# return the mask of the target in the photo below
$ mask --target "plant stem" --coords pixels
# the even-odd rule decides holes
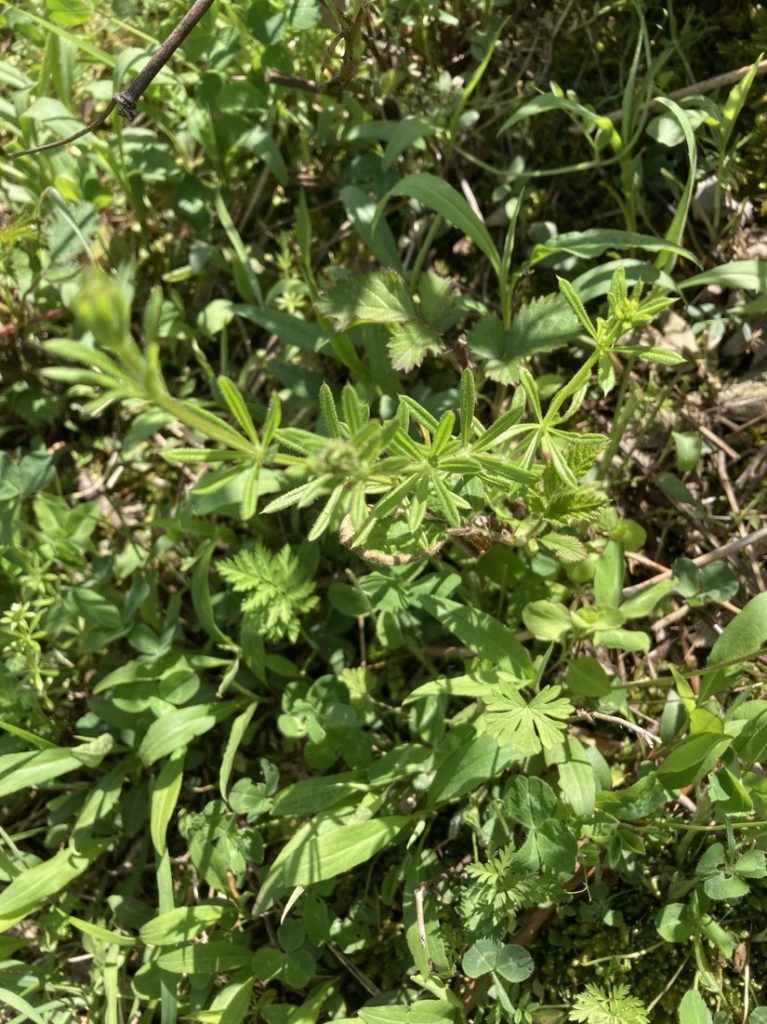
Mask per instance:
[[[8,158],[13,159],[66,146],[95,131],[103,125],[116,106],[122,116],[129,120],[133,120],[137,113],[137,103],[148,87],[211,6],[214,0],[195,0],[187,12],[135,77],[123,91],[115,94],[104,111],[93,121],[83,129],[68,137],[15,153],[6,154]]]

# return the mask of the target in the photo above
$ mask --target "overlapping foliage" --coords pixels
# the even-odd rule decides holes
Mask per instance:
[[[331,1020],[386,1024],[591,1020],[607,1024],[765,1022],[763,880],[767,873],[766,695],[767,597],[727,565],[680,557],[666,570],[642,552],[651,523],[626,505],[632,463],[619,446],[641,395],[694,379],[695,367],[647,329],[675,302],[702,323],[701,288],[729,289],[733,301],[705,319],[740,326],[763,308],[765,263],[691,250],[690,212],[698,180],[713,169],[727,186],[731,140],[757,69],[719,97],[652,98],[680,40],[652,39],[643,7],[609,4],[598,23],[607,40],[627,42],[619,118],[556,86],[535,96],[504,74],[503,47],[516,37],[508,4],[265,2],[220,4],[151,91],[146,121],[39,156],[3,162],[2,301],[19,353],[3,395],[7,450],[0,459],[0,628],[7,653],[0,678],[1,997],[7,1019],[307,1024]],[[2,11],[0,29],[14,38],[0,67],[9,149],[72,132],[86,91],[96,100],[128,75],[151,42],[131,5],[50,0]],[[488,164],[483,119],[502,109],[498,138],[523,141],[540,117],[571,118],[592,158],[557,172],[601,175],[615,201],[607,226],[536,224],[535,163]],[[681,604],[707,611],[718,632],[691,650],[658,644],[652,627]],[[676,469],[695,468],[704,452],[679,437]],[[663,494],[686,497],[684,480],[666,472]],[[453,77],[439,67],[458,43],[463,63]],[[710,226],[722,240],[723,191]],[[628,585],[637,564],[662,571]],[[650,180],[661,154],[674,170]],[[668,188],[671,213],[651,193]]]

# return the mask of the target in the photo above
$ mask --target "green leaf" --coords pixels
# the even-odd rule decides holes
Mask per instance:
[[[527,703],[520,693],[509,684],[500,682],[497,695],[488,704],[482,721],[487,731],[503,746],[512,746],[521,756],[529,756],[561,743],[566,727],[565,721],[574,710],[568,699],[559,697],[561,688],[557,685],[546,687]]]
[[[680,281],[678,287],[685,290],[689,289],[698,290],[707,285],[713,284],[726,289],[739,289],[767,293],[767,260],[743,260],[729,262]]]
[[[718,873],[706,878],[703,888],[706,894],[711,900],[720,901],[734,899],[738,899],[748,894],[750,890],[748,884],[736,875],[725,873]]]
[[[0,931],[4,931],[35,912],[51,897],[66,889],[77,878],[90,867],[107,845],[102,842],[89,844],[89,853],[79,853],[68,847],[61,850],[48,860],[26,868],[0,893]]]
[[[0,987],[0,1004],[5,1004],[11,1009],[17,1011],[21,1016],[12,1019],[16,1020],[25,1021],[29,1020],[36,1024],[45,1024],[45,1022],[34,1007],[25,999],[20,995],[4,987]]]
[[[211,601],[209,581],[210,581],[210,562],[218,541],[214,539],[203,543],[200,549],[192,575],[191,591],[192,601],[198,622],[209,636],[219,644],[232,646],[233,641],[223,633],[217,624]]]
[[[214,926],[222,921],[234,918],[235,914],[234,908],[224,903],[212,904],[178,907],[160,914],[147,921],[139,930],[139,935],[143,943],[152,946],[175,945],[181,943],[187,943],[201,932]]]
[[[382,266],[398,271],[402,269],[401,261],[395,239],[389,226],[383,217],[376,218],[376,203],[374,198],[364,189],[356,185],[348,185],[340,190],[339,194],[347,214],[357,233]]]
[[[172,754],[188,746],[193,739],[206,733],[219,722],[224,720],[236,710],[236,704],[222,702],[193,705],[176,709],[155,720],[149,727],[138,749],[138,754],[145,765],[151,765],[162,757]]]
[[[586,546],[574,535],[552,532],[539,538],[541,546],[552,553],[559,561],[568,564],[580,562],[587,558],[588,554]]]
[[[246,301],[259,307],[263,306],[263,296],[258,276],[251,260],[249,252],[242,239],[221,192],[216,189],[214,201],[214,208],[232,249],[233,256],[232,265],[234,280],[240,294]]]
[[[663,365],[674,366],[683,364],[686,360],[685,356],[674,350],[666,347],[648,346],[615,346],[614,352],[636,358]]]
[[[185,974],[208,978],[220,973],[228,972],[249,966],[253,957],[253,951],[236,943],[223,941],[214,941],[201,944],[189,945],[181,949],[161,954],[157,961],[159,967],[172,974]]]
[[[503,795],[504,807],[511,819],[528,830],[541,827],[545,822],[553,817],[556,811],[557,801],[554,791],[548,784],[539,778],[522,775],[515,775],[509,780]]]
[[[333,825],[321,831],[320,826],[329,824],[327,819],[315,821],[301,829],[282,849],[268,871],[259,892],[255,912],[260,913],[270,907],[278,893],[288,888],[311,885],[332,878],[365,862],[393,842],[408,824],[413,824],[413,819],[407,815],[399,815],[352,823]]]
[[[484,681],[469,675],[464,675],[455,677],[435,679],[423,684],[403,699],[403,705],[432,696],[459,696],[485,699],[491,697],[496,683]]]
[[[562,683],[570,693],[578,696],[593,697],[606,696],[612,689],[612,680],[595,658],[588,656],[582,656],[571,660]]]
[[[624,576],[624,554],[623,545],[613,540],[607,542],[596,563],[594,579],[594,594],[598,604],[607,608],[616,608],[620,605]]]
[[[694,785],[702,779],[732,742],[732,738],[713,733],[702,733],[688,737],[669,753],[657,771],[659,779],[670,789],[678,789],[688,785]]]
[[[460,435],[462,445],[467,446],[471,441],[473,435],[474,419],[474,413],[476,402],[476,383],[471,369],[467,368],[462,374],[459,387],[460,405]]]
[[[631,994],[628,986],[621,983],[605,987],[594,984],[587,984],[584,991],[578,995],[569,1014],[570,1020],[592,1024],[649,1024],[649,1017],[643,1003]]]
[[[538,600],[526,605],[522,613],[522,618],[525,625],[537,639],[549,641],[560,642],[572,631],[572,624],[569,612],[563,605],[547,600]]]
[[[413,199],[439,214],[448,222],[468,236],[488,259],[496,274],[500,274],[500,255],[486,226],[473,211],[463,196],[444,180],[432,174],[421,173],[408,175],[395,185],[381,201],[378,208],[382,209],[391,197],[406,196]]]
[[[665,235],[668,242],[666,249],[655,259],[655,265],[660,271],[671,272],[676,262],[675,256],[682,255],[673,248],[681,241],[686,226],[696,180],[697,160],[697,146],[694,134],[694,127],[689,114],[674,101],[666,97],[656,97],[656,103],[666,108],[679,124],[683,134],[688,156],[688,175],[682,194],[676,202],[674,215]],[[693,262],[698,263],[694,256]]]
[[[470,608],[448,599],[435,595],[424,595],[420,600],[420,605],[481,657],[502,665],[509,665],[521,679],[533,679],[535,675],[529,653],[510,629],[492,617],[474,608]]]
[[[413,301],[402,278],[393,271],[379,271],[372,274],[352,274],[340,281],[318,305],[322,312],[334,321],[339,331],[345,331],[354,326],[367,323],[393,324],[404,323],[417,319],[418,315]]]
[[[269,309],[250,304],[234,304],[232,307],[234,314],[258,324],[263,330],[275,335],[288,345],[293,345],[306,351],[318,351],[326,337],[326,333],[321,327],[281,310]],[[269,443],[264,437],[264,444]]]
[[[271,811],[273,817],[288,816],[292,817],[313,815],[329,809],[354,797],[360,798],[368,788],[365,782],[365,772],[355,771],[328,776],[322,776],[301,780],[284,788],[276,795]]]
[[[428,792],[427,807],[432,808],[439,802],[450,800],[476,789],[485,782],[498,776],[504,763],[498,744],[490,735],[482,734],[465,742],[461,736],[461,743],[445,759],[439,762]]]
[[[93,14],[93,0],[46,0],[46,8],[52,23],[69,27],[85,24]]]
[[[482,362],[486,375],[499,383],[515,383],[519,378],[520,368],[524,360],[533,354],[563,347],[576,338],[579,332],[578,319],[560,295],[550,295],[536,299],[521,308],[516,314],[509,329],[505,329],[501,320],[493,314],[482,316],[467,334],[467,343],[474,358]]]
[[[672,437],[674,441],[676,452],[676,462],[678,472],[683,473],[694,469],[700,458],[702,451],[702,439],[700,434],[672,431]]]
[[[596,631],[593,636],[594,644],[598,647],[604,646],[610,648],[630,652],[647,652],[650,648],[650,636],[645,632],[620,628],[607,628]]]
[[[675,588],[674,580],[664,580],[646,588],[620,605],[620,609],[626,621],[644,617],[652,612],[660,601]]]
[[[438,126],[434,120],[416,116],[405,116],[398,120],[389,138],[383,155],[382,166],[387,169],[397,158],[402,153],[418,140],[436,133]]]
[[[679,1004],[678,1012],[679,1024],[711,1024],[712,1020],[711,1013],[699,992],[691,989],[686,992]]]
[[[531,956],[525,949],[517,945],[503,945],[490,939],[479,939],[469,949],[463,957],[462,965],[464,973],[471,978],[477,978],[489,973],[496,973],[509,982],[516,983],[526,980],[533,972],[534,966]]]
[[[738,577],[730,566],[723,562],[713,562],[701,567],[696,566],[692,560],[685,558],[678,558],[673,562],[674,582],[677,592],[693,606],[699,606],[708,601],[723,602],[728,600],[736,594],[739,588]]]
[[[708,658],[707,665],[715,665],[720,662],[739,660],[744,661],[759,651],[767,642],[767,591],[751,599],[726,627],[715,643]],[[739,673],[739,667],[735,665],[720,669],[705,675],[701,688],[700,698],[703,702],[709,697],[726,689]]]
[[[236,753],[258,705],[258,701],[253,701],[234,721],[225,748],[219,772],[219,787],[222,798],[226,800],[231,773]]]
[[[638,248],[651,252],[668,252],[685,257],[695,264],[699,263],[694,254],[674,243],[654,237],[617,229],[599,229],[595,228],[558,235],[546,242],[534,246],[529,262],[534,264],[558,252],[562,252],[588,259],[594,259],[609,250]]]
[[[584,122],[584,130],[588,130],[594,126],[609,134],[614,149],[620,145],[620,137],[615,126],[606,115],[601,115],[578,100],[552,92],[535,96],[524,103],[501,125],[500,132],[505,133],[508,129],[525,120],[553,110],[567,113],[576,119]]]
[[[563,800],[572,807],[578,818],[588,818],[594,810],[597,788],[594,768],[584,747],[576,740],[568,738],[564,745],[565,758],[557,764]]]
[[[421,321],[413,321],[393,328],[388,345],[388,349],[392,364],[395,369],[407,372],[419,366],[428,355],[435,355],[439,353],[440,347],[440,340],[436,330]]]
[[[597,335],[597,331],[588,314],[578,293],[571,283],[566,278],[557,277],[558,283],[561,294],[581,325],[592,339],[596,339]]]
[[[176,806],[183,780],[183,772],[186,753],[185,747],[170,758],[162,767],[152,785],[150,804],[150,834],[156,852],[162,856],[167,848],[166,837],[167,829]]]
[[[690,909],[686,904],[678,903],[673,903],[666,906],[656,915],[655,922],[659,934],[666,942],[688,942],[696,930],[696,923]]]
[[[237,387],[228,377],[222,375],[217,378],[218,386],[229,410],[232,414],[249,440],[255,445],[259,444],[258,436],[254,424],[241,393]]]
[[[112,738],[104,736],[101,740],[71,748],[50,748],[34,751],[24,751],[0,756],[0,797],[15,794],[26,788],[36,787],[70,772],[79,770],[88,758],[91,767],[95,767],[109,752],[113,744]]]

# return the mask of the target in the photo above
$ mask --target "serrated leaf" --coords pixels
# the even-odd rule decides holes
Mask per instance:
[[[353,326],[368,323],[393,324],[407,322],[417,318],[417,312],[402,277],[391,271],[379,271],[370,275],[354,274],[341,281],[318,305],[321,311],[333,320],[339,331],[345,331]]]
[[[578,318],[561,296],[553,294],[535,300],[520,309],[515,315],[510,329],[505,329],[499,318],[491,314],[482,317],[467,334],[467,343],[473,356],[483,362],[486,376],[501,383],[512,383],[518,381],[520,367],[524,359],[535,353],[554,350],[567,344],[576,338],[580,329]]]
[[[440,349],[440,339],[435,330],[419,320],[414,321],[394,327],[387,345],[392,364],[395,369],[407,372],[419,366],[428,355],[437,355]]]
[[[539,538],[541,545],[553,553],[562,563],[572,563],[584,560],[587,556],[587,550],[584,544],[575,536],[553,532]]]

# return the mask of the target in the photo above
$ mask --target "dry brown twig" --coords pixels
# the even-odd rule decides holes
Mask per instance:
[[[677,100],[693,96],[708,94],[718,88],[735,85],[743,79],[751,70],[754,65],[745,66],[681,88],[668,93],[665,98]],[[614,126],[620,124],[623,116],[621,109],[616,109],[605,115]],[[767,74],[767,58],[758,64],[756,70],[756,76]],[[649,102],[654,103],[659,97],[655,97]]]
[[[148,87],[212,5],[215,0],[195,0],[187,12],[149,59],[141,70],[124,90],[115,94],[103,112],[83,129],[68,137],[17,152],[5,154],[10,160],[55,149],[66,146],[95,131],[104,125],[116,107],[123,118],[132,121],[136,116],[138,102]]]

